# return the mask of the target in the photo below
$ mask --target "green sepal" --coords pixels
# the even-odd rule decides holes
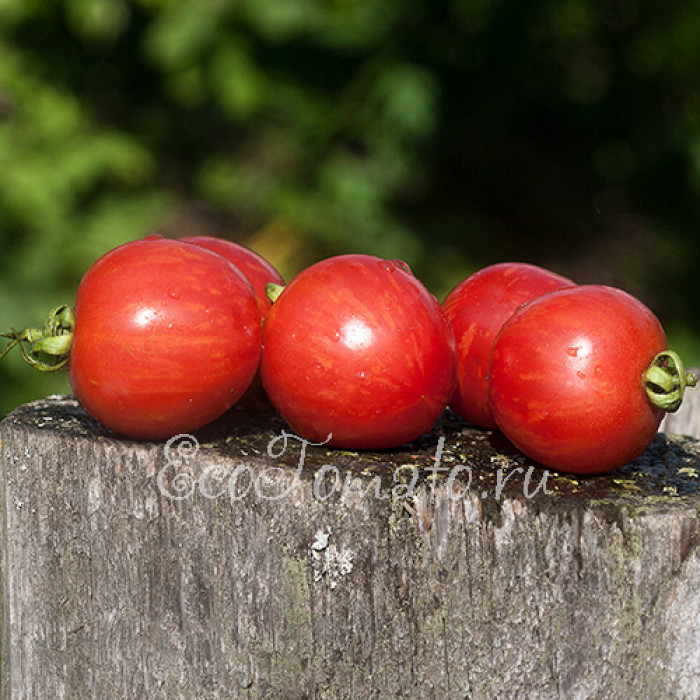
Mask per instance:
[[[70,350],[72,343],[75,318],[73,310],[67,305],[61,305],[51,312],[43,328],[29,328],[19,331],[12,329],[7,332],[0,332],[0,337],[5,338],[11,341],[0,352],[0,360],[11,350],[16,346],[24,361],[39,371],[50,372],[57,371],[66,366],[69,360]]]
[[[657,354],[647,369],[644,374],[644,387],[648,398],[653,405],[667,412],[675,412],[680,408],[686,387],[697,385],[697,378],[692,372],[686,372],[684,365],[679,355],[672,351],[666,350]]]
[[[270,282],[266,284],[265,290],[266,296],[273,305],[284,289],[284,285],[279,284]]]
[[[43,337],[32,345],[31,351],[33,355],[41,353],[53,356],[63,356],[69,354],[72,342],[72,334],[63,334],[63,335]]]

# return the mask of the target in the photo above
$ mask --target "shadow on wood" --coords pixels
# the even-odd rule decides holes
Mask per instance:
[[[3,696],[9,698],[435,698],[700,698],[700,444],[692,439],[659,434],[641,459],[606,477],[574,478],[547,472],[531,464],[495,432],[475,430],[448,413],[431,434],[396,451],[356,453],[305,444],[286,433],[285,423],[264,408],[239,406],[211,427],[166,446],[118,439],[90,420],[70,397],[54,397],[18,408],[3,423]]]

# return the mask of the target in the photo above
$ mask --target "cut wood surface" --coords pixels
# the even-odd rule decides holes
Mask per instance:
[[[68,397],[53,397],[17,408],[3,422],[3,698],[213,699],[218,698],[496,698],[697,699],[700,695],[700,442],[687,437],[659,434],[642,458],[610,475],[592,478],[567,477],[533,466],[496,432],[476,430],[448,413],[432,433],[401,449],[377,452],[350,452],[305,444],[284,432],[288,426],[262,405],[240,405],[211,427],[168,444],[125,440],[99,427]]]

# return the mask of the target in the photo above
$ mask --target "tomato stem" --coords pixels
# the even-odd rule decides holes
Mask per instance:
[[[266,296],[273,305],[277,299],[285,288],[284,285],[270,282],[266,284],[265,290]]]
[[[42,328],[29,328],[18,331],[12,329],[6,332],[0,332],[0,338],[4,338],[10,341],[0,353],[0,360],[16,346],[22,358],[26,363],[40,371],[48,372],[57,371],[65,367],[68,361],[72,342],[75,319],[72,309],[67,305],[61,305],[52,311]]]
[[[697,383],[697,377],[691,372],[686,372],[684,365],[679,355],[672,351],[666,350],[657,354],[647,369],[644,374],[644,386],[648,397],[653,405],[667,412],[674,412],[678,410],[682,402],[686,387],[694,387]]]

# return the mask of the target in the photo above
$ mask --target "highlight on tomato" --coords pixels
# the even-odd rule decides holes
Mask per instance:
[[[17,346],[26,361],[41,370],[55,370],[66,366],[71,387],[83,408],[103,425],[125,436],[141,439],[157,439],[195,430],[220,416],[243,395],[257,372],[261,353],[261,313],[250,283],[238,268],[218,254],[194,244],[153,236],[121,245],[101,257],[87,271],[79,285],[75,307],[61,306],[51,316],[43,328],[2,334],[11,341],[2,354]]]
[[[680,404],[685,386],[695,384],[695,376],[686,373],[678,356],[667,350],[665,334],[657,318],[642,302],[621,290],[601,285],[582,285],[553,291],[524,304],[505,322],[495,341],[490,362],[489,401],[497,426],[514,445],[526,455],[547,467],[580,475],[599,474],[612,471],[641,455],[656,434],[664,412],[676,410]]]
[[[341,255],[318,262],[298,274],[278,295],[264,324],[261,374],[264,387],[273,405],[298,435],[309,440],[347,448],[390,448],[406,443],[429,431],[443,412],[454,389],[456,359],[453,335],[441,306],[402,261],[386,260],[371,255]]]
[[[181,237],[179,240],[192,243],[208,249],[224,257],[236,266],[246,277],[250,282],[255,292],[263,317],[269,312],[271,303],[266,295],[266,284],[273,284],[283,285],[284,281],[277,269],[264,257],[243,245],[227,239],[203,235]]]
[[[505,262],[488,266],[465,278],[448,294],[443,303],[443,307],[454,331],[457,348],[457,387],[449,402],[450,408],[459,416],[477,426],[487,428],[495,428],[496,424],[489,406],[488,395],[488,366],[495,338],[501,327],[520,305],[541,295],[559,288],[574,285],[573,281],[541,267],[521,262]]]

